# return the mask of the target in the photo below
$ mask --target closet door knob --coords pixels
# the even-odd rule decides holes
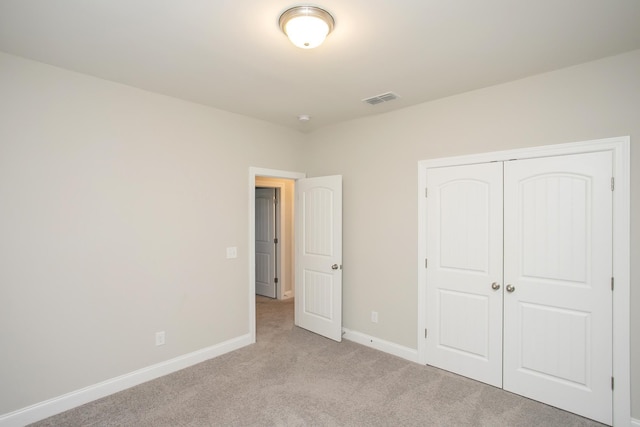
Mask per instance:
[[[515,291],[515,287],[513,285],[509,284],[506,287],[507,292],[510,292],[511,293]]]
[[[492,289],[495,290],[499,290],[500,288],[500,284],[496,282],[493,282],[491,286]]]

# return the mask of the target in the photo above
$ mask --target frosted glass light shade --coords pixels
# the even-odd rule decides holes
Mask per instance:
[[[333,17],[326,10],[311,6],[299,6],[287,10],[281,16],[279,22],[281,28],[295,46],[305,49],[310,49],[319,46],[333,29],[334,23]]]

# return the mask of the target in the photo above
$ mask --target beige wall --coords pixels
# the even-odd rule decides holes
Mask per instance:
[[[416,349],[417,342],[417,161],[425,159],[627,135],[631,135],[632,171],[632,273],[631,329],[632,343],[632,401],[634,418],[640,418],[640,241],[638,222],[640,215],[640,112],[640,50],[632,53],[424,104],[387,114],[347,122],[315,132],[306,141],[305,170],[310,176],[342,174],[344,178],[344,258],[343,323],[344,327]],[[379,324],[370,322],[371,310],[379,311]]]
[[[4,413],[248,333],[247,281],[248,207],[248,166],[307,172],[308,176],[344,174],[344,327],[415,349],[417,345],[417,161],[431,158],[627,135],[632,136],[632,367],[640,366],[640,235],[637,227],[640,208],[640,149],[640,53],[636,52],[416,106],[392,113],[347,122],[304,135],[247,118],[0,54],[0,279],[2,308],[0,312],[0,414]],[[640,369],[632,369],[633,416],[640,419]],[[156,347],[152,338],[157,330],[166,330],[166,346]],[[224,259],[226,246],[239,246],[238,259]],[[379,324],[369,322],[371,309],[379,312]]]
[[[300,134],[255,120],[0,54],[0,335],[0,415],[114,377],[249,333],[248,316],[248,183],[250,166],[295,170],[300,163]],[[166,346],[155,347],[154,333],[166,330]],[[238,246],[239,258],[226,260],[226,246]]]

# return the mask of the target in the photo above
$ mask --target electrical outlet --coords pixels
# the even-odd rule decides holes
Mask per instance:
[[[378,323],[378,312],[376,311],[372,311],[371,314],[371,322],[376,323]]]
[[[237,258],[237,247],[227,247],[226,250],[226,255],[227,259],[232,259]]]
[[[165,344],[165,332],[163,331],[159,331],[161,332],[156,332],[155,337],[156,346],[160,346]]]

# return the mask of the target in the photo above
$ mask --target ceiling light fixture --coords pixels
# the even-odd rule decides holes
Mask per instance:
[[[295,46],[305,49],[312,49],[322,44],[328,34],[333,30],[335,23],[334,19],[330,13],[323,9],[313,6],[296,6],[285,11],[279,18],[279,24],[282,30],[288,37]]]

